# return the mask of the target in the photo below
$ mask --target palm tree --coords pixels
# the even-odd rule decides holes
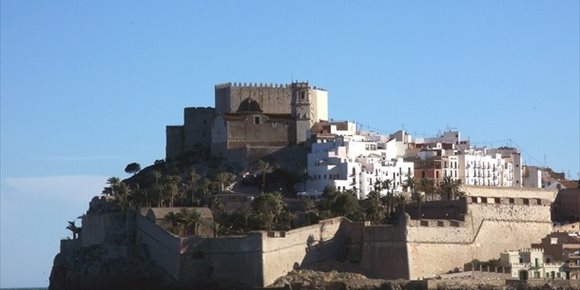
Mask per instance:
[[[191,201],[192,205],[193,205],[195,198],[195,192],[197,185],[197,181],[199,180],[200,176],[200,175],[196,173],[195,169],[191,169],[188,173],[187,179],[186,181],[189,186],[189,190],[191,191]]]
[[[421,191],[417,190],[417,183],[414,177],[409,176],[406,181],[406,185],[409,192],[410,190],[412,200],[416,201],[418,205],[418,214],[419,220],[421,217],[421,203],[423,196]]]
[[[279,218],[284,211],[284,203],[282,197],[280,193],[265,193],[256,197],[252,202],[252,207],[254,215],[260,220],[259,227],[263,229],[270,230],[278,225]]]
[[[211,183],[211,180],[206,177],[204,177],[201,181],[199,185],[198,185],[201,189],[201,191],[204,196],[208,194],[209,192],[210,187]]]
[[[311,219],[310,217],[311,211],[315,208],[315,204],[314,201],[307,196],[305,196],[301,198],[302,206],[303,204],[305,214],[307,215],[308,221],[308,225],[312,224],[311,223]]]
[[[434,180],[433,179],[421,178],[418,183],[417,189],[418,191],[422,191],[424,192],[426,196],[430,197],[430,200],[435,200],[435,196],[437,192]]]
[[[366,210],[365,208],[367,218],[373,223],[375,224],[379,224],[383,220],[384,214],[383,215],[383,210],[380,199],[380,193],[377,191],[371,191],[366,199],[365,198]]]
[[[117,194],[115,198],[115,202],[120,206],[123,211],[125,211],[131,206],[129,198],[131,190],[127,184],[123,182],[120,182],[118,186]]]
[[[102,193],[106,195],[108,195],[115,196],[119,185],[121,181],[120,178],[116,177],[112,177],[108,178],[106,183],[110,186],[106,187],[105,187]]]
[[[189,210],[185,208],[182,208],[179,214],[180,214],[181,221],[184,227],[184,234],[189,235],[194,234],[192,235],[196,235],[198,231],[198,227],[202,220],[201,218],[201,214],[197,211],[195,209],[191,209]]]
[[[261,160],[258,160],[256,164],[257,169],[261,172],[262,176],[262,193],[264,193],[266,186],[266,174],[271,172],[273,169],[273,167],[269,162]]]
[[[396,196],[396,201],[398,205],[402,207],[402,211],[404,214],[405,210],[405,205],[407,201],[407,199],[404,193],[402,192],[401,191],[397,197]]]
[[[180,177],[175,175],[170,175],[172,176],[167,176],[164,183],[165,183],[165,188],[166,192],[169,196],[170,201],[169,203],[169,207],[173,207],[174,205],[174,201],[175,197],[179,194],[179,183],[181,182],[181,178]]]
[[[394,201],[394,197],[392,189],[392,185],[393,181],[389,179],[387,179],[381,182],[381,188],[386,190],[387,192],[385,196],[381,198],[381,201],[388,211],[386,213],[389,218],[393,211]]]
[[[170,228],[169,226],[169,231],[174,234],[177,235],[179,234],[179,226],[181,223],[181,218],[180,214],[176,214],[176,213],[172,211],[168,213],[163,217],[171,223]]]
[[[218,184],[219,188],[219,192],[223,192],[224,191],[224,187],[225,185],[230,183],[234,176],[232,173],[226,172],[221,172],[216,175],[216,181]]]
[[[139,183],[135,183],[131,189],[131,193],[128,197],[129,202],[133,207],[138,208],[146,204],[146,196],[144,190],[141,190],[140,184]]]
[[[441,183],[440,188],[441,195],[446,197],[448,199],[446,200],[451,200],[463,194],[460,190],[461,182],[460,180],[453,180],[451,177],[447,176],[445,177],[444,177]]]
[[[154,187],[154,191],[157,195],[158,201],[157,205],[161,207],[162,205],[163,207],[163,202],[162,189],[159,183],[160,178],[162,177],[162,173],[160,171],[156,170],[152,170],[151,172],[151,176],[154,178],[155,182]]]
[[[68,221],[68,224],[66,228],[67,229],[71,231],[73,238],[74,239],[72,240],[77,239],[79,232],[80,234],[81,228],[76,226],[75,221]]]

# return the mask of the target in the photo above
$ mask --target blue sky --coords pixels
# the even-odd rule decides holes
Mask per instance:
[[[92,195],[99,194],[108,176],[126,177],[124,166],[133,161],[146,165],[164,157],[165,125],[182,123],[182,109],[187,106],[212,106],[214,84],[228,81],[285,83],[302,79],[328,90],[331,118],[353,120],[388,133],[403,128],[418,135],[434,135],[448,127],[456,128],[478,145],[507,145],[509,139],[523,150],[525,163],[550,166],[577,179],[580,171],[579,1],[571,1],[377,1],[170,1],[30,1],[2,0],[0,21],[1,177],[0,287],[47,286],[53,257],[58,251],[59,239],[67,236],[66,223],[84,212]]]

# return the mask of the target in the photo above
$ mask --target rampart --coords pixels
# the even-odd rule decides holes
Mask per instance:
[[[361,266],[372,276],[379,278],[397,278],[418,279],[431,277],[453,270],[474,259],[487,260],[498,257],[500,252],[511,249],[525,248],[551,232],[550,209],[551,200],[540,198],[552,196],[546,191],[533,191],[528,195],[526,190],[518,191],[520,197],[506,197],[510,194],[500,194],[493,196],[485,190],[475,190],[489,194],[485,196],[476,196],[471,192],[460,200],[465,204],[466,213],[462,219],[429,219],[413,220],[407,215],[399,226],[365,226],[364,233],[363,258]],[[504,193],[496,189],[495,192]]]
[[[197,236],[178,237],[168,232],[144,216],[145,212],[138,213],[131,211],[127,213],[112,212],[98,206],[98,199],[83,219],[83,231],[79,241],[62,243],[62,252],[70,252],[80,247],[89,247],[93,245],[105,245],[112,256],[125,257],[131,252],[140,254],[157,265],[170,277],[184,283],[228,283],[253,287],[262,287],[270,285],[278,278],[297,268],[309,265],[333,258],[342,258],[358,265],[370,277],[389,279],[399,278],[418,279],[440,275],[461,267],[475,259],[483,261],[499,257],[499,253],[508,250],[527,248],[551,232],[550,210],[551,200],[540,198],[550,194],[540,191],[534,191],[528,196],[525,191],[519,191],[519,197],[508,197],[496,188],[497,195],[476,196],[471,192],[457,201],[440,202],[426,205],[424,209],[430,219],[413,219],[407,214],[399,218],[399,223],[394,225],[372,225],[367,222],[352,222],[344,218],[324,219],[317,224],[287,231],[258,231],[239,236],[227,236],[212,238],[204,238]]]
[[[171,234],[142,216],[138,214],[138,239],[145,248],[145,255],[152,260],[169,275],[184,282],[191,281],[198,283],[225,283],[240,284],[250,287],[263,287],[271,284],[278,278],[299,267],[335,257],[339,250],[343,246],[344,236],[338,233],[342,218],[336,218],[322,221],[318,224],[289,231],[264,231],[252,232],[243,236],[231,236],[212,238],[202,238],[194,236],[181,238]]]
[[[466,194],[467,196],[490,197],[499,197],[514,198],[518,197],[525,198],[536,198],[545,199],[552,203],[555,199],[557,190],[551,190],[530,188],[518,187],[501,187],[479,186],[467,186],[463,185],[462,189]]]

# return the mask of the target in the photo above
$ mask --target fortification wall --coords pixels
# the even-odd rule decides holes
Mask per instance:
[[[182,247],[180,238],[174,236],[140,214],[137,214],[137,242],[144,247],[144,255],[153,261],[170,276],[176,279],[179,277],[180,254]]]
[[[271,119],[265,115],[245,115],[243,121],[229,121],[227,124],[227,135],[228,149],[233,149],[248,146],[287,146],[293,134],[293,124],[288,120]]]
[[[466,194],[468,196],[491,197],[499,197],[514,198],[519,197],[524,198],[536,198],[545,199],[551,202],[553,202],[556,196],[557,190],[541,189],[532,188],[512,187],[496,187],[474,186],[467,186],[463,185],[462,189]]]
[[[184,120],[183,133],[184,137],[183,146],[185,151],[194,149],[197,146],[209,147],[211,143],[211,129],[213,124],[213,120],[216,115],[216,111],[214,108],[204,107],[197,107],[193,108],[184,108]]]
[[[207,238],[203,239],[199,238],[190,238],[182,240],[182,245],[183,249],[180,262],[180,276],[183,281],[193,280],[197,283],[226,283],[231,282],[237,285],[242,284],[248,287],[255,287],[263,285],[262,272],[262,239],[263,233],[259,232],[253,232],[245,236],[231,237]]]
[[[221,113],[235,113],[238,109],[241,102],[245,99],[250,97],[258,102],[261,108],[264,113],[287,114],[291,114],[291,96],[292,90],[289,85],[273,84],[236,84],[226,83],[228,84],[216,85],[215,90],[215,103],[217,111]]]
[[[463,220],[466,213],[466,205],[465,201],[461,200],[443,200],[439,201],[432,201],[421,204],[421,219],[440,219]],[[418,219],[419,212],[417,204],[413,203],[406,206],[406,212],[414,219]]]
[[[458,268],[474,259],[485,261],[491,259],[499,257],[500,252],[512,249],[526,248],[546,235],[551,232],[550,211],[549,201],[536,199],[481,197],[475,197],[476,202],[474,204],[472,197],[467,197],[467,215],[465,221],[434,220],[426,221],[413,220],[408,223],[406,240],[408,248],[409,262],[409,278],[414,279],[430,277]]]
[[[268,232],[263,236],[262,245],[263,255],[262,259],[263,263],[263,285],[270,285],[278,278],[286,274],[297,267],[319,262],[327,259],[336,257],[340,247],[344,245],[344,236],[339,233],[342,218],[335,218],[321,221],[317,224],[285,232]]]
[[[171,159],[176,157],[184,152],[184,131],[183,126],[166,126],[166,159]]]
[[[117,244],[122,243],[126,244],[127,242],[126,238],[127,224],[125,215],[121,213],[108,212],[110,213],[90,213],[85,215],[82,220],[82,232],[80,236],[81,242],[81,247],[88,247],[94,245],[100,245],[108,243]]]
[[[409,278],[409,258],[407,254],[407,245],[405,239],[405,227],[400,225],[399,226],[389,225],[376,225],[372,226],[367,224],[363,230],[363,240],[361,266],[369,277],[388,279]]]

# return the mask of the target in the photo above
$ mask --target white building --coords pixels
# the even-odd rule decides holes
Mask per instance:
[[[511,163],[504,160],[500,154],[487,154],[485,149],[478,150],[472,149],[461,152],[457,155],[459,163],[459,176],[463,183],[467,185],[494,186],[504,186],[511,187],[513,183],[513,172]]]
[[[542,188],[543,186],[542,180],[543,172],[541,167],[533,166],[524,166],[522,184],[523,187],[534,188]]]
[[[310,179],[307,183],[307,191],[309,195],[319,196],[327,186],[332,186],[341,191],[352,190],[358,195],[359,199],[364,199],[370,191],[374,190],[376,183],[391,180],[391,191],[401,191],[406,179],[413,176],[414,167],[412,162],[406,162],[401,158],[404,153],[402,142],[392,139],[385,142],[386,137],[375,134],[369,134],[361,135],[356,133],[354,123],[347,122],[348,126],[334,126],[330,123],[330,132],[333,138],[318,138],[311,146],[311,151],[308,155],[307,168]],[[345,130],[338,130],[339,127],[345,128]],[[383,189],[382,194],[387,192]]]
[[[502,266],[511,267],[511,276],[515,278],[519,278],[520,280],[548,278],[555,279],[565,279],[566,275],[563,262],[552,262],[550,257],[544,255],[543,249],[538,249],[534,248],[532,249],[525,249],[517,251],[509,251],[500,254],[500,263]]]

